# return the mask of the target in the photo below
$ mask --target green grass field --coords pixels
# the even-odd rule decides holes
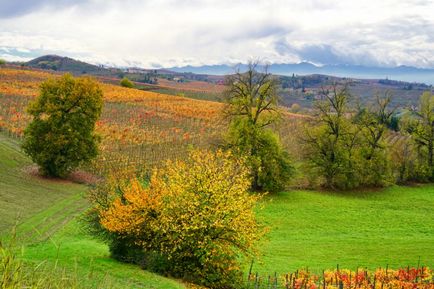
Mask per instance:
[[[0,134],[0,235],[4,239],[9,239],[8,234],[15,223],[20,220],[17,230],[17,240],[22,249],[19,255],[25,262],[29,268],[39,266],[49,269],[57,267],[67,272],[66,276],[76,279],[80,288],[138,288],[183,288],[182,283],[142,270],[136,266],[120,263],[110,258],[107,246],[101,242],[91,237],[83,230],[78,218],[86,208],[87,203],[84,197],[87,187],[67,181],[45,179],[29,174],[27,168],[32,163],[20,152],[18,142]]]
[[[339,193],[308,191],[295,191],[281,193],[267,198],[265,207],[260,215],[271,229],[261,247],[263,255],[252,270],[263,273],[286,272],[303,267],[316,271],[335,268],[338,263],[341,268],[355,269],[361,267],[373,268],[390,266],[395,268],[410,265],[417,266],[419,256],[422,264],[434,267],[434,184],[414,187],[393,187],[382,190],[366,192]]]
[[[419,256],[422,264],[434,266],[434,184],[410,187],[393,187],[383,190],[362,192],[340,193],[305,191],[285,192],[265,197],[264,208],[259,212],[259,216],[270,230],[260,245],[262,255],[254,264],[253,271],[262,274],[278,272],[280,274],[303,267],[316,271],[335,267],[337,263],[342,268],[354,269],[364,266],[371,268],[382,266],[400,267],[417,264]],[[19,238],[23,245],[22,257],[27,264],[52,264],[73,272],[91,286],[103,280],[112,288],[183,288],[182,283],[144,271],[135,266],[120,263],[110,259],[107,245],[88,236],[78,218],[87,206],[84,196],[87,186],[65,181],[45,179],[29,174],[27,167],[32,164],[20,151],[17,142],[0,134],[0,231],[4,237],[20,215],[21,222],[18,228]]]

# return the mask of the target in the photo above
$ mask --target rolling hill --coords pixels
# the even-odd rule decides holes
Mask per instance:
[[[108,70],[102,67],[94,65],[84,62],[67,57],[65,57],[54,55],[46,55],[34,59],[25,63],[24,65],[29,67],[43,69],[59,71],[66,72],[70,72],[74,74],[107,74]]]

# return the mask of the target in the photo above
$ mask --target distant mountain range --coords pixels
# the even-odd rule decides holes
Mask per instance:
[[[319,74],[353,78],[370,79],[390,79],[403,81],[424,83],[434,85],[434,69],[424,69],[406,66],[390,67],[372,67],[353,65],[332,65],[318,66],[305,62],[295,64],[273,64],[268,67],[270,73],[281,75],[291,75],[293,74],[300,75]],[[232,66],[228,65],[215,65],[172,67],[166,69],[177,72],[189,72],[199,74],[208,74],[217,75],[232,74],[237,68],[241,71],[245,70],[247,66],[244,63]]]
[[[430,84],[434,86],[434,69],[425,69],[407,66],[389,67],[372,67],[353,65],[332,65],[318,66],[305,62],[295,64],[273,64],[268,67],[269,72],[278,75],[284,75],[289,76],[293,74],[298,75],[307,75],[318,74],[349,78],[366,79],[387,79]],[[122,70],[115,67],[115,71],[99,66],[76,60],[71,58],[54,55],[46,55],[34,59],[23,64],[25,65],[37,68],[71,72],[77,74],[111,75]],[[173,67],[154,70],[160,73],[165,74],[173,72],[178,73],[191,73],[203,75],[225,75],[233,73],[238,69],[242,71],[247,68],[247,64],[229,65],[211,65],[195,66]],[[147,72],[144,68],[143,72]]]

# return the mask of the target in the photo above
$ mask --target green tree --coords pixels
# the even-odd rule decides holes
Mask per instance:
[[[355,187],[359,185],[358,178],[358,156],[357,145],[360,131],[353,126],[347,112],[348,100],[350,96],[347,84],[341,88],[334,84],[331,90],[324,90],[322,93],[323,99],[315,103],[317,114],[305,131],[303,140],[305,144],[305,151],[310,171],[314,176],[318,175],[324,179],[326,187],[331,188],[347,189]]]
[[[420,98],[418,109],[413,110],[409,119],[407,119],[406,130],[412,137],[415,143],[419,157],[420,163],[420,167],[419,169],[421,173],[420,180],[426,178],[430,180],[434,180],[434,151],[433,153],[434,145],[434,95],[429,92],[424,92]]]
[[[4,59],[0,59],[0,66],[2,66],[6,64],[6,61]]]
[[[120,85],[123,87],[132,88],[134,87],[134,83],[127,78],[128,77],[123,77],[121,81],[120,80]]]
[[[249,166],[253,176],[252,189],[257,190],[277,191],[284,189],[292,176],[294,171],[287,152],[285,152],[278,138],[269,127],[281,118],[281,113],[278,106],[277,82],[267,70],[263,72],[257,72],[258,63],[249,63],[248,69],[245,73],[237,72],[227,78],[228,88],[225,97],[226,107],[225,112],[230,120],[229,130],[226,136],[227,147],[247,157]]]
[[[380,186],[392,181],[392,174],[389,153],[389,147],[385,139],[386,135],[389,131],[388,127],[392,121],[392,117],[395,111],[394,109],[389,109],[391,98],[391,94],[387,93],[384,98],[377,95],[375,104],[367,107],[359,107],[359,111],[354,118],[354,124],[358,127],[361,134],[360,144],[362,163],[360,175],[361,179],[361,184],[365,185]]]
[[[348,90],[348,83],[341,88],[334,84],[331,90],[324,90],[322,94],[323,99],[315,103],[317,114],[305,131],[304,139],[306,156],[310,173],[314,178],[318,176],[322,178],[326,188],[349,189],[361,186],[383,186],[393,181],[389,146],[385,140],[389,132],[388,128],[394,111],[389,109],[391,99],[390,94],[383,98],[377,96],[377,102],[372,106],[359,106],[357,111],[349,108],[349,100],[351,96]]]
[[[59,78],[52,78],[42,83],[39,97],[29,105],[28,110],[33,119],[25,131],[23,146],[24,150],[40,168],[41,173],[48,176],[63,177],[79,165],[88,161],[97,155],[97,145],[98,137],[94,134],[95,124],[101,113],[103,103],[102,96],[102,91],[97,82],[89,78],[75,78],[67,74]]]

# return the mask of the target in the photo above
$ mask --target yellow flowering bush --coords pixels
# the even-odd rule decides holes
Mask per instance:
[[[235,159],[230,152],[219,151],[215,152],[194,150],[185,161],[168,161],[163,168],[154,170],[147,185],[136,178],[117,184],[105,197],[106,203],[95,202],[100,224],[106,231],[117,236],[116,242],[133,242],[129,246],[139,248],[144,252],[157,253],[167,261],[167,271],[173,275],[214,288],[233,288],[241,278],[239,267],[240,257],[253,254],[255,241],[260,237],[261,231],[255,217],[254,209],[260,196],[249,193],[250,176],[243,159]]]

